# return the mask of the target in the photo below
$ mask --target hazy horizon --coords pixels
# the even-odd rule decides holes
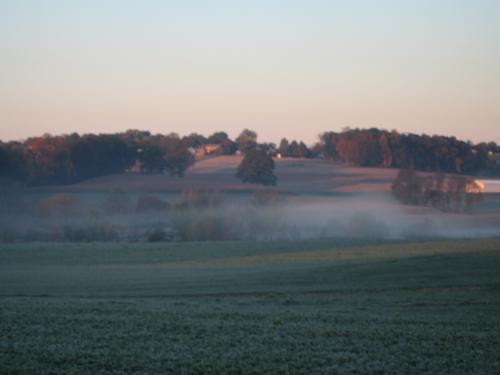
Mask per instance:
[[[133,128],[159,133],[175,132],[184,135],[194,132],[208,135],[216,131],[226,131],[233,139],[244,128],[255,130],[261,141],[279,142],[280,138],[299,139],[311,145],[322,131],[339,131],[344,127],[376,127],[404,132],[446,135],[475,142],[500,140],[500,3],[493,1],[358,1],[350,2],[321,0],[310,2],[270,0],[249,2],[221,1],[142,1],[16,1],[2,0],[0,4],[0,40],[2,68],[0,72],[0,140],[17,140],[46,133],[111,133]]]

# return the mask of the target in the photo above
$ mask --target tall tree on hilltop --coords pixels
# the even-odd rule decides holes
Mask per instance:
[[[249,150],[255,148],[257,145],[257,133],[253,131],[245,128],[235,140],[238,145],[238,149],[243,153],[245,153]]]
[[[229,137],[227,133],[226,132],[218,131],[220,132],[216,132],[209,136],[207,140],[207,143],[212,144],[222,144],[228,140],[229,140]]]
[[[245,183],[268,185],[276,185],[277,181],[277,177],[274,173],[275,165],[274,160],[264,150],[260,150],[256,148],[252,148],[247,150],[243,159],[237,169],[237,176]]]

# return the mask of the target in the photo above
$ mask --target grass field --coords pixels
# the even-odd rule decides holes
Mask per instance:
[[[0,245],[0,374],[215,374],[225,373],[258,374],[263,373],[296,374],[371,373],[495,374],[500,372],[500,239],[413,242],[325,240],[295,241],[139,244],[45,244],[41,243]]]

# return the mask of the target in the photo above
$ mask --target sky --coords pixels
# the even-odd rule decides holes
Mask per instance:
[[[260,140],[277,142],[284,136],[314,143],[321,132],[349,127],[377,127],[405,132],[452,135],[464,140],[500,142],[500,1],[492,0],[377,0],[371,1],[299,0],[161,0],[0,0],[0,139],[6,141],[44,134],[117,132],[132,128],[162,133],[176,132],[182,135],[196,132],[206,135],[222,129],[234,138],[244,127],[256,130]]]

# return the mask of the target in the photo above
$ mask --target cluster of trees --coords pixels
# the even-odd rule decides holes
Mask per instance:
[[[173,175],[182,176],[184,172],[194,161],[193,155],[189,151],[184,140],[175,134],[166,135],[152,135],[148,132],[132,130],[124,133],[114,134],[92,134],[82,135],[74,134],[62,136],[45,135],[40,137],[29,138],[24,142],[18,142],[0,143],[0,178],[24,182],[29,185],[66,184],[81,181],[89,178],[118,173],[122,173],[137,163],[141,171],[145,173],[160,173],[167,172]]]
[[[500,163],[493,157],[500,154],[500,147],[494,143],[471,144],[452,137],[405,134],[377,129],[348,129],[338,132],[326,132],[320,135],[320,141],[310,149],[301,141],[283,139],[278,146],[272,143],[259,143],[255,131],[245,129],[233,142],[225,132],[216,132],[208,137],[195,133],[182,137],[174,133],[166,135],[153,135],[148,131],[130,130],[123,133],[52,136],[48,135],[30,138],[23,142],[0,143],[0,179],[20,181],[29,185],[66,184],[108,174],[121,173],[133,167],[144,173],[168,173],[180,177],[194,161],[193,150],[211,144],[217,144],[217,154],[231,155],[239,152],[244,155],[250,154],[248,159],[238,172],[244,181],[268,184],[273,184],[273,168],[268,157],[278,156],[300,158],[313,158],[320,157],[366,167],[407,168],[423,171],[436,171],[450,173],[500,175]],[[263,178],[246,177],[244,172],[249,166],[259,167],[266,166],[264,171],[251,171],[252,175],[267,176]]]
[[[123,133],[111,134],[88,134],[84,135],[74,134],[58,136],[46,135],[30,138],[23,142],[0,142],[0,179],[5,180],[19,181],[29,185],[68,184],[99,176],[122,173],[132,168],[143,173],[168,173],[174,176],[182,176],[195,160],[195,150],[206,145],[213,144],[218,145],[218,154],[231,155],[239,151],[245,155],[250,151],[251,155],[261,154],[272,155],[276,153],[275,144],[257,144],[257,133],[246,128],[233,142],[225,132],[216,132],[208,137],[195,133],[181,137],[174,133],[166,135],[158,134],[154,135],[147,131],[129,130]],[[265,177],[265,184],[270,183],[269,177]],[[264,176],[267,171],[257,173]],[[245,180],[250,182],[252,178]]]
[[[322,154],[326,158],[360,166],[395,168],[409,168],[421,171],[436,171],[461,174],[487,174],[491,175],[500,174],[500,169],[497,163],[491,158],[492,154],[500,153],[500,147],[494,143],[483,143],[475,145],[471,143],[458,140],[454,137],[402,134],[395,131],[387,131],[374,128],[370,129],[347,129],[339,133],[333,132],[325,132],[320,137]]]
[[[482,189],[475,181],[459,175],[455,175],[447,176],[442,173],[436,173],[432,175],[423,176],[410,169],[401,169],[392,185],[392,192],[394,196],[404,204],[414,205],[429,206],[445,212],[462,212],[468,210],[478,203],[482,201]]]
[[[303,158],[311,158],[318,157],[318,154],[308,148],[305,143],[301,141],[299,142],[295,140],[289,142],[285,137],[281,141],[277,151],[282,157]]]

